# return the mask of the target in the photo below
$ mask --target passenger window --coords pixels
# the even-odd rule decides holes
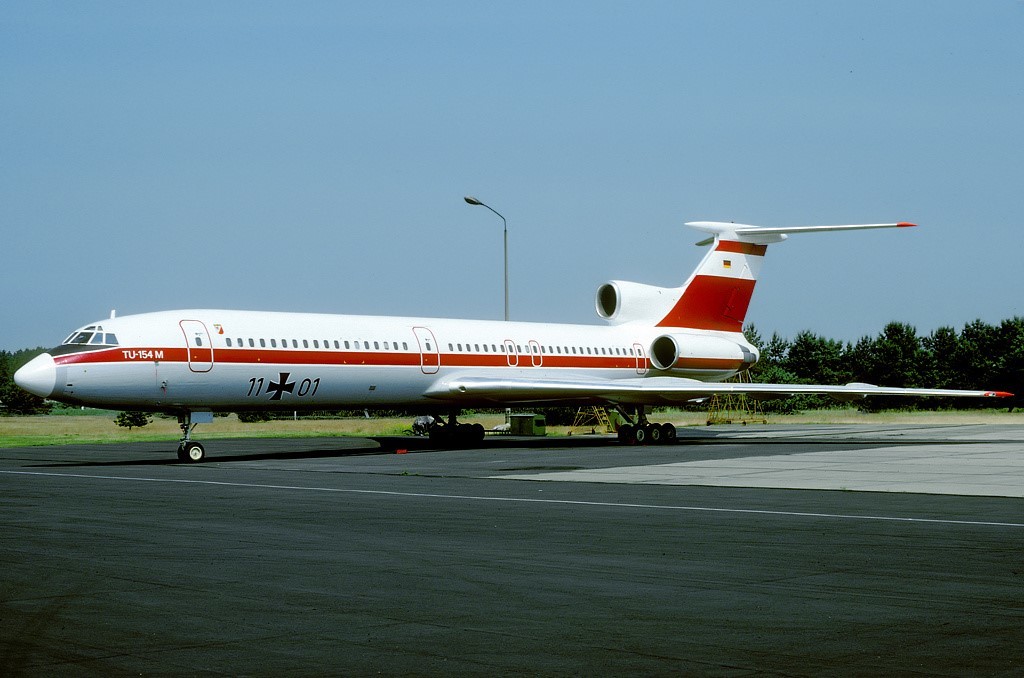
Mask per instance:
[[[344,344],[345,349],[350,349],[350,343],[347,339],[346,341],[345,339]]]
[[[203,346],[202,338],[196,335],[195,340],[196,346]]]
[[[226,346],[228,347],[232,347],[232,339],[230,338],[226,338]]]
[[[304,349],[305,348],[309,348],[309,344],[308,340],[304,340],[302,341]]]
[[[407,342],[402,342],[403,350],[408,350],[408,346]]]
[[[271,347],[275,348],[277,347],[277,343],[276,339],[271,338],[273,339],[269,340],[271,341]]]
[[[364,344],[364,348],[365,350],[369,350],[370,348],[370,342],[368,341],[364,341],[363,344]]]
[[[319,348],[319,341],[317,340],[313,340],[313,344],[314,348]]]
[[[249,347],[255,347],[255,342],[253,338],[249,338],[248,341]]]
[[[265,348],[266,347],[266,343],[265,339],[262,338],[258,341],[260,342],[260,346]]]

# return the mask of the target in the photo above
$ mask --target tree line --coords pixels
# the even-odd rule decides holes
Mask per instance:
[[[774,334],[766,341],[754,325],[748,325],[743,332],[761,352],[761,359],[749,372],[753,381],[768,383],[793,383],[839,384],[862,382],[885,386],[1008,391],[1019,395],[1010,399],[972,399],[871,397],[860,402],[859,407],[868,410],[897,409],[925,409],[1017,407],[1024,396],[1024,318],[1016,316],[994,325],[978,320],[968,323],[959,331],[951,327],[941,327],[922,337],[912,325],[892,321],[876,336],[864,336],[856,342],[845,342],[818,335],[809,330],[798,333],[792,340]],[[51,404],[18,388],[13,381],[13,373],[45,348],[35,348],[14,352],[0,351],[0,414],[43,414],[51,411]],[[835,402],[825,396],[799,396],[763,404],[768,412],[784,412],[835,406]]]
[[[750,372],[753,382],[839,384],[860,382],[884,386],[1006,391],[1019,395],[1010,399],[974,399],[873,397],[865,399],[858,405],[865,410],[897,409],[1002,408],[1019,406],[1024,389],[1024,318],[1012,317],[995,326],[978,319],[966,324],[959,332],[951,327],[941,327],[924,336],[919,335],[912,325],[892,321],[876,336],[864,336],[856,342],[842,342],[804,330],[791,340],[774,334],[767,341],[749,324],[744,331],[746,336],[761,352],[761,359]],[[800,396],[766,404],[769,411],[781,412],[835,406],[827,396]]]

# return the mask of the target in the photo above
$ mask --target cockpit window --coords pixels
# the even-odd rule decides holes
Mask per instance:
[[[118,342],[115,334],[104,332],[102,326],[89,326],[71,334],[62,344],[65,345],[116,346]]]

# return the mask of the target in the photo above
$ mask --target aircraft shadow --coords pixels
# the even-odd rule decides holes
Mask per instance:
[[[408,436],[345,438],[346,445],[324,445],[325,439],[232,439],[212,440],[206,443],[208,454],[206,463],[306,460],[394,454],[506,449],[576,449],[592,447],[611,447],[620,445],[614,435],[579,435],[567,437],[533,437],[487,436],[482,443],[468,446],[433,446],[427,438]],[[187,462],[178,461],[171,448],[156,448],[149,443],[145,450],[125,449],[133,458],[97,461],[73,460],[25,465],[34,468],[78,468],[192,466]],[[675,447],[703,447],[736,444],[741,441],[728,437],[720,437],[702,430],[689,435],[682,433],[674,443],[640,447],[622,446],[623,451],[669,450]],[[819,438],[786,438],[756,439],[758,446],[819,446],[826,442],[837,443],[839,439],[826,441]],[[105,454],[136,446],[114,444],[100,447]],[[261,443],[278,449],[258,452]],[[863,439],[849,443],[868,446],[873,444]],[[746,445],[753,441],[748,438],[741,442]]]

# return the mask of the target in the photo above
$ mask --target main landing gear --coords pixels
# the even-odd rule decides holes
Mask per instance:
[[[644,445],[671,444],[675,442],[677,437],[676,428],[670,423],[659,424],[649,422],[645,416],[644,407],[641,405],[636,407],[636,421],[632,421],[620,408],[620,412],[628,423],[621,424],[618,429],[618,439],[621,444],[630,445]]]
[[[187,412],[178,416],[178,420],[183,436],[177,448],[177,456],[180,461],[188,463],[195,463],[202,462],[205,458],[205,450],[202,444],[196,441],[191,440],[191,432],[200,421],[193,422],[193,413]],[[209,415],[211,421],[213,415]]]
[[[430,427],[428,433],[431,444],[436,447],[446,447],[450,446],[463,447],[470,447],[480,443],[484,440],[485,430],[481,424],[461,424],[457,422],[458,411],[449,413],[448,423],[442,422],[440,418],[436,418],[434,423]]]

